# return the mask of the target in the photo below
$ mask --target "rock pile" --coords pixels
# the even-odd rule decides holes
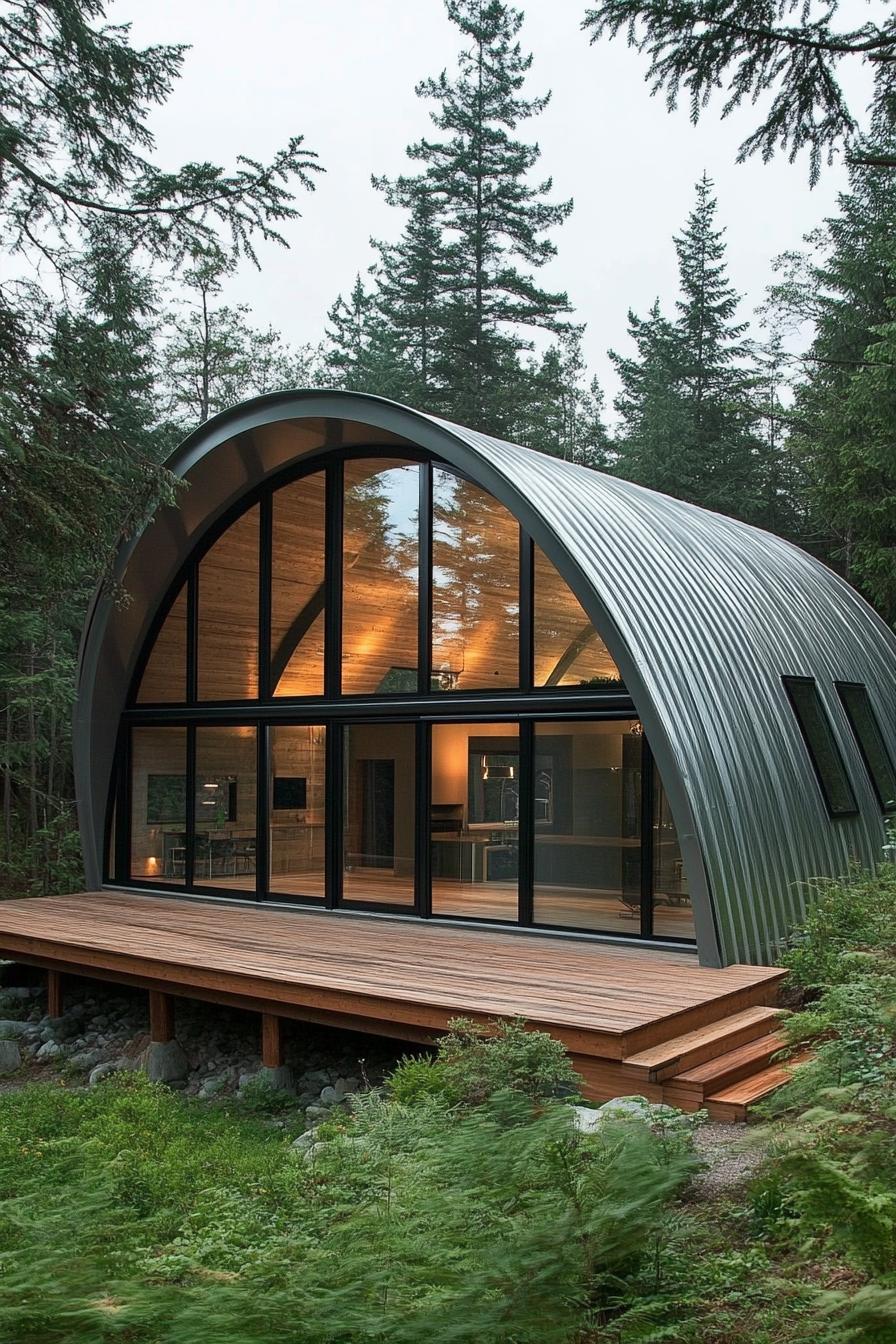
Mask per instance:
[[[321,1123],[354,1092],[379,1084],[404,1051],[394,1042],[294,1023],[286,1031],[286,1068],[274,1072],[260,1067],[260,1024],[257,1015],[195,1002],[178,1002],[176,1042],[149,1048],[147,996],[118,987],[75,984],[67,992],[63,1015],[55,1019],[44,1014],[45,994],[40,987],[0,987],[0,1077],[9,1076],[30,1062],[51,1066],[92,1087],[112,1073],[144,1067],[153,1077],[186,1094],[209,1100],[241,1094],[264,1101],[264,1089],[273,1092],[289,1088],[292,1106],[303,1109],[309,1126]]]

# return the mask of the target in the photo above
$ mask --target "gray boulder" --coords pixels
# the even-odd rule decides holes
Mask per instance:
[[[38,1050],[36,1056],[37,1060],[43,1062],[47,1062],[56,1058],[63,1054],[63,1049],[58,1043],[52,1040],[48,1040],[43,1043]]]
[[[101,1060],[101,1053],[94,1050],[84,1050],[72,1055],[68,1061],[69,1066],[74,1070],[80,1072],[90,1072]]]
[[[326,1106],[331,1106],[337,1104],[341,1099],[342,1094],[338,1092],[335,1087],[327,1085],[320,1091],[320,1103]]]
[[[9,1040],[17,1039],[24,1035],[29,1029],[29,1023],[13,1019],[2,1019],[0,1022],[0,1039]]]
[[[256,1078],[258,1083],[275,1091],[291,1093],[295,1093],[295,1080],[293,1070],[287,1065],[282,1065],[278,1067],[263,1066],[257,1071]]]
[[[199,1087],[197,1094],[200,1099],[210,1099],[220,1094],[226,1086],[228,1079],[219,1075],[209,1077],[204,1080]]]
[[[143,1065],[151,1081],[167,1083],[185,1082],[190,1070],[189,1059],[180,1044],[175,1039],[165,1042],[151,1042],[143,1054]]]
[[[295,1139],[291,1145],[292,1149],[302,1153],[315,1144],[316,1140],[315,1136],[317,1131],[313,1128],[309,1128]]]
[[[19,1045],[15,1041],[7,1040],[0,1040],[0,1076],[11,1074],[20,1068],[22,1061]]]
[[[108,1077],[116,1073],[121,1071],[121,1067],[122,1061],[118,1060],[101,1062],[91,1069],[88,1078],[88,1086],[93,1087]]]

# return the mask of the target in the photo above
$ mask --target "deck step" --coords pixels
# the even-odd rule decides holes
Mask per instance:
[[[807,1052],[786,1061],[770,1065],[748,1077],[706,1098],[706,1109],[711,1120],[724,1123],[743,1123],[747,1118],[749,1107],[768,1096],[788,1081],[797,1065],[809,1057]]]
[[[692,1068],[675,1075],[663,1084],[663,1098],[666,1103],[691,1111],[701,1109],[706,1098],[752,1077],[772,1063],[773,1057],[786,1047],[786,1040],[782,1032],[774,1031],[750,1041]]]
[[[625,1058],[623,1062],[626,1072],[634,1081],[661,1082],[733,1050],[755,1039],[768,1035],[780,1020],[783,1011],[777,1007],[754,1006],[675,1037]]]

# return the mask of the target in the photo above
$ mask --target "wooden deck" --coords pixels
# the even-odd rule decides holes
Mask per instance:
[[[732,966],[719,970],[700,967],[695,955],[580,940],[360,916],[346,912],[290,911],[109,891],[0,903],[0,955],[57,971],[109,979],[172,995],[212,1000],[261,1012],[417,1040],[433,1039],[455,1015],[483,1020],[519,1015],[563,1041],[596,1100],[636,1091],[658,1098],[683,1049],[682,1063],[703,1062],[722,1051],[729,1022],[737,1045],[768,1032],[782,971],[766,967]]]

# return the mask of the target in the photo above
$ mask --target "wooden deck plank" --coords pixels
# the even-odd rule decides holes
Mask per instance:
[[[220,991],[258,1001],[294,1005],[439,1030],[452,1015],[521,1016],[555,1031],[573,1050],[618,1058],[629,1047],[676,1034],[676,1024],[694,1025],[703,1014],[708,1021],[773,996],[782,973],[767,967],[734,966],[719,970],[699,967],[695,955],[570,939],[311,910],[301,911],[109,891],[0,903],[0,951],[41,960],[129,974],[138,979]]]

